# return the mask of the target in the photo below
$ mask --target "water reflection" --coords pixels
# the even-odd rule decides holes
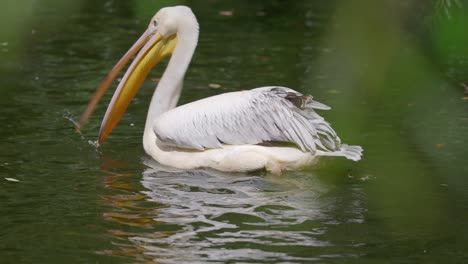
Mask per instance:
[[[280,177],[268,175],[224,173],[210,170],[182,171],[164,167],[147,158],[143,163],[148,167],[143,173],[140,186],[131,182],[139,179],[139,175],[114,172],[126,170],[125,164],[111,162],[111,167],[102,169],[108,176],[104,178],[104,185],[112,191],[111,195],[103,196],[103,201],[111,210],[102,214],[105,220],[119,224],[108,231],[117,250],[104,250],[97,253],[115,256],[125,256],[144,261],[154,261],[158,263],[176,263],[218,261],[277,261],[298,262],[319,260],[325,258],[349,257],[355,253],[347,253],[342,250],[330,255],[330,250],[336,246],[327,237],[328,229],[343,223],[338,217],[329,213],[345,207],[347,223],[362,223],[364,210],[359,189],[353,190],[357,193],[350,198],[355,200],[343,201],[337,200],[330,192],[329,187],[318,180],[316,176],[310,173],[297,173]]]

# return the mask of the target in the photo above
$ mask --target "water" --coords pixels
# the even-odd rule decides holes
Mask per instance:
[[[382,9],[365,2],[355,6],[346,2],[296,1],[286,4],[281,1],[137,1],[110,1],[99,3],[85,0],[66,4],[44,0],[25,3],[6,3],[2,13],[0,44],[0,136],[0,263],[350,263],[462,263],[468,261],[468,224],[467,107],[462,83],[466,83],[467,58],[460,43],[445,49],[429,43],[441,27],[429,23],[430,7],[418,8],[409,0]],[[145,155],[141,145],[141,138],[148,101],[164,66],[155,69],[115,131],[100,148],[95,145],[100,122],[110,97],[110,92],[81,134],[74,132],[70,119],[77,119],[95,88],[112,66],[144,29],[148,20],[159,7],[177,3],[189,4],[198,16],[201,27],[200,43],[186,79],[182,103],[224,92],[274,84],[288,86],[313,95],[315,99],[332,106],[333,110],[324,114],[346,142],[363,146],[366,154],[360,163],[334,158],[323,159],[313,168],[276,176],[261,172],[230,174],[208,170],[182,171],[161,167]],[[407,14],[419,19],[396,19]]]

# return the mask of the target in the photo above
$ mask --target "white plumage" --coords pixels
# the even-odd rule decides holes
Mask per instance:
[[[161,164],[183,169],[192,169],[202,167],[208,167],[224,171],[247,171],[265,168],[278,174],[284,169],[296,169],[315,163],[317,156],[342,156],[355,161],[361,159],[362,147],[344,145],[333,129],[315,110],[329,110],[329,107],[313,100],[311,96],[306,96],[289,88],[276,86],[263,87],[251,90],[221,94],[176,107],[181,92],[184,77],[198,41],[198,23],[190,8],[182,6],[162,8],[153,18],[148,29],[134,46],[143,47],[140,51],[121,82],[112,100],[101,127],[100,143],[102,142],[116,124],[123,112],[114,108],[125,108],[136,92],[141,82],[151,67],[167,54],[173,53],[169,63],[155,91],[148,113],[143,140],[145,151]],[[133,47],[121,61],[128,59],[133,53]],[[142,43],[146,38],[147,44]]]
[[[312,100],[311,96],[305,96],[291,89],[284,87],[264,87],[251,90],[227,93],[214,96],[183,105],[164,113],[155,121],[153,129],[159,139],[164,143],[179,147],[196,149],[201,151],[210,148],[220,148],[224,144],[234,145],[255,144],[266,142],[291,142],[300,147],[302,151],[315,154],[317,149],[325,151],[335,151],[340,150],[340,140],[335,132],[325,120],[313,110],[317,108],[326,110],[331,108]]]

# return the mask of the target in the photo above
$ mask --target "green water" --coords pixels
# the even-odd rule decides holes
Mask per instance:
[[[306,1],[72,1],[45,0],[3,1],[0,16],[0,263],[418,263],[468,263],[468,121],[467,100],[468,44],[464,31],[467,4],[451,5],[449,10],[417,1]],[[337,158],[322,159],[316,167],[297,172],[288,172],[279,177],[261,172],[231,175],[202,170],[181,172],[160,168],[145,155],[140,143],[149,99],[164,67],[160,66],[154,70],[114,133],[98,149],[94,145],[110,92],[81,134],[75,133],[69,120],[78,118],[97,85],[114,64],[145,28],[150,18],[160,7],[175,4],[190,5],[199,19],[201,30],[199,46],[186,78],[182,103],[225,92],[267,85],[283,85],[311,95],[334,109],[323,114],[333,125],[345,142],[364,146],[364,159],[358,163]],[[210,84],[219,84],[221,88],[210,88]]]

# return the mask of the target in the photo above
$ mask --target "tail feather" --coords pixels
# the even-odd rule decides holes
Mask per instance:
[[[362,156],[363,148],[360,146],[355,145],[351,146],[344,144],[342,144],[340,150],[338,151],[329,152],[323,151],[319,151],[316,153],[320,156],[342,156],[350,160],[356,161],[360,160]]]
[[[346,157],[346,158],[354,161],[358,161],[361,159],[362,155],[363,149],[361,146],[355,145],[351,146],[344,144],[343,144],[340,151],[342,152],[344,157]]]
[[[295,143],[304,151],[315,153],[320,156],[342,156],[354,161],[360,161],[363,151],[362,147],[356,145],[352,146],[341,144],[341,140],[331,126],[323,117],[318,114],[315,110],[329,110],[331,107],[313,100],[313,96],[305,95],[286,87],[274,86],[271,87],[265,87],[254,89],[257,91],[267,92],[267,94],[273,94],[275,98],[280,97],[281,107],[286,107],[288,111],[292,112],[292,120],[289,122],[285,122],[283,117],[278,118],[273,115],[273,119],[278,119],[277,124],[286,123],[283,133],[286,136],[279,141],[286,141]]]

